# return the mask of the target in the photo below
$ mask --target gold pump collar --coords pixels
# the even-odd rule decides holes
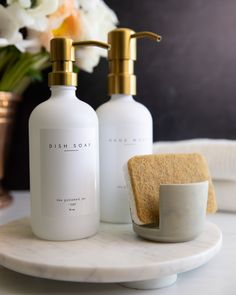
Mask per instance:
[[[98,41],[91,40],[87,41],[74,41],[69,38],[53,38],[50,43],[50,59],[52,63],[52,71],[49,75],[49,79],[48,80],[49,86],[56,85],[77,86],[77,74],[73,70],[73,63],[75,60],[75,47],[80,46],[93,46],[100,47],[104,49],[109,49],[110,45],[106,43]]]
[[[152,32],[145,31],[139,32],[134,32],[133,30],[126,28],[119,28],[109,32],[108,37],[108,43],[112,46],[108,52],[109,67],[108,84],[108,91],[109,95],[115,94],[119,94],[136,95],[136,77],[134,74],[134,62],[136,59],[137,50],[136,47],[136,39],[143,38],[148,38],[158,42],[162,41],[161,40],[161,36],[156,34]]]

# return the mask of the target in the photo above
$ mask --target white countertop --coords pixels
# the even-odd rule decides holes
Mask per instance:
[[[236,213],[219,212],[213,216],[209,216],[208,219],[218,225],[221,229],[223,233],[223,246],[219,254],[215,257],[207,264],[195,270],[179,275],[177,281],[173,286],[162,289],[149,291],[145,291],[130,289],[124,287],[117,284],[95,284],[79,283],[63,282],[37,278],[24,275],[8,270],[0,266],[0,295],[17,294],[100,294],[104,295],[109,294],[119,295],[124,294],[138,294],[183,295],[187,294],[196,295],[236,295]],[[14,192],[14,203],[8,208],[0,210],[0,224],[2,224],[29,215],[29,192]]]

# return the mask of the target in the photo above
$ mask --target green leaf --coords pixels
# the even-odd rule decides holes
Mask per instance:
[[[75,63],[73,66],[73,71],[78,74],[79,73],[79,69],[77,65]]]
[[[36,69],[31,68],[27,73],[28,78],[29,77],[34,81],[39,81],[41,82],[43,78],[41,71],[39,71]]]
[[[18,91],[22,92],[23,86],[27,87],[30,81],[31,80],[38,81],[42,81],[42,77],[41,70],[49,65],[49,55],[45,50],[35,54],[32,54],[27,52],[23,53],[19,52],[14,46],[10,46],[6,51],[0,51],[0,74],[2,77],[0,80],[0,91]]]

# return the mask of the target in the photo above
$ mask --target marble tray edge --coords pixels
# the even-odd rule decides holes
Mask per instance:
[[[68,273],[68,267],[58,266],[55,265],[55,272],[48,273],[47,271],[45,274],[44,268],[38,263],[34,263],[20,260],[20,259],[0,253],[0,264],[5,267],[14,271],[25,274],[31,276],[50,279],[56,280],[67,281],[85,282],[96,283],[113,283],[135,281],[144,280],[148,280],[157,278],[156,265],[148,265],[148,270],[146,273],[144,267],[140,265],[140,270],[142,267],[142,276],[141,274],[137,280],[137,275],[134,274],[132,278],[131,273],[133,269],[132,267],[126,269],[121,277],[119,268],[117,268],[115,272],[113,268],[112,270],[113,275],[116,276],[116,271],[119,272],[118,278],[116,280],[112,279],[103,278],[112,271],[111,269],[106,267],[102,269],[104,273],[104,277],[102,276],[96,275],[96,267],[91,272],[91,269],[81,268],[83,269],[78,270],[73,274],[69,273],[68,279],[64,277],[66,277],[66,273]],[[190,257],[195,261],[188,267],[179,267],[177,271],[171,268],[164,272],[162,272],[161,276],[167,276],[172,275],[178,273],[185,272],[197,268],[206,263],[216,255],[219,251],[221,247],[222,243],[222,235],[221,231],[214,223],[208,222],[215,227],[218,232],[220,237],[217,243],[213,246],[200,254],[196,254]],[[24,219],[19,219],[20,222],[24,221]],[[17,222],[14,221],[7,224]],[[129,274],[127,280],[127,272]],[[137,270],[137,265],[134,269]],[[78,276],[82,276],[79,279]],[[101,271],[101,268],[98,270]]]

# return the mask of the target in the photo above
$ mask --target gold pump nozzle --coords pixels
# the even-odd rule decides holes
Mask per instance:
[[[162,37],[154,33],[145,31],[137,33],[130,29],[126,28],[119,28],[109,32],[108,37],[108,43],[112,46],[108,52],[109,67],[108,84],[108,95],[117,94],[125,94],[136,95],[136,76],[133,74],[134,70],[134,62],[136,59],[136,39],[141,38],[149,38],[159,42]]]
[[[137,38],[135,39],[142,38],[148,38],[154,40],[158,42],[160,42],[162,38],[161,36],[155,33],[146,31],[141,31],[143,32],[138,32],[131,35],[131,38]]]
[[[53,38],[50,43],[50,59],[52,63],[52,71],[49,75],[49,79],[48,80],[49,86],[56,85],[77,86],[77,74],[73,70],[73,63],[75,60],[75,47],[80,46],[95,46],[100,47],[108,50],[111,46],[106,43],[97,41],[90,40],[92,41],[74,41],[69,38]]]
[[[73,46],[94,46],[109,50],[110,49],[110,45],[106,43],[99,41],[90,40],[88,41],[83,41],[73,42]]]

